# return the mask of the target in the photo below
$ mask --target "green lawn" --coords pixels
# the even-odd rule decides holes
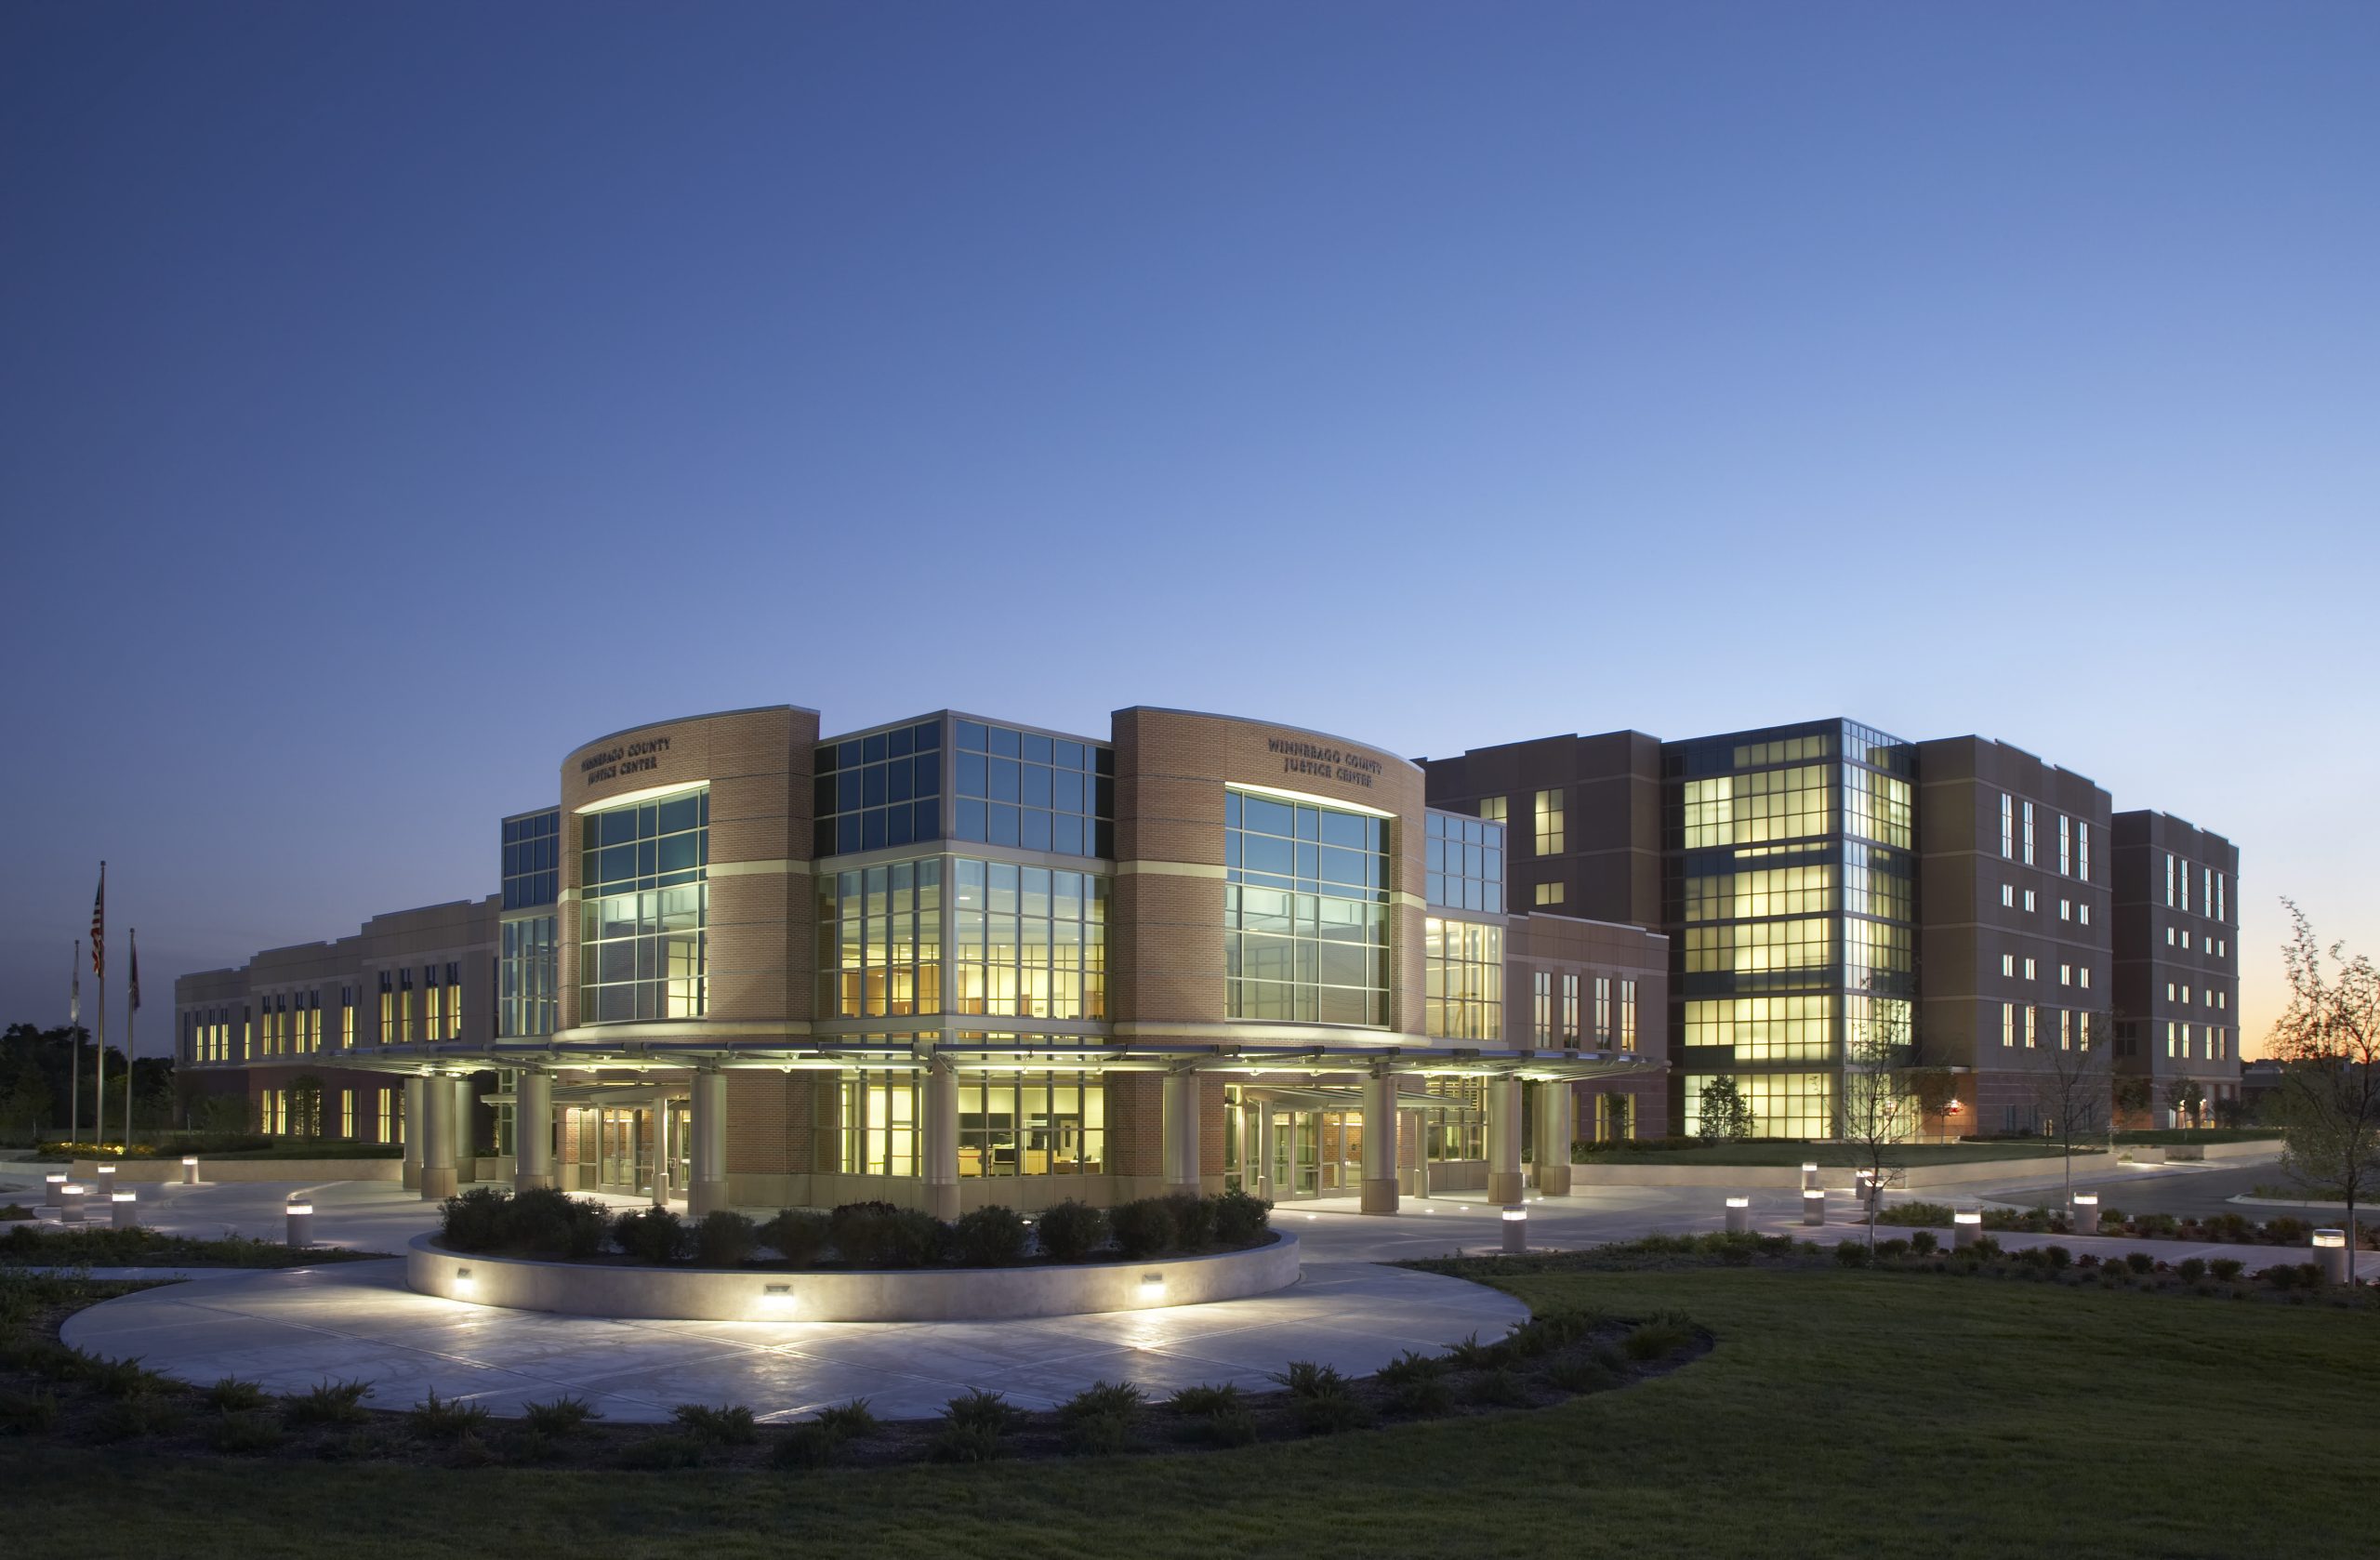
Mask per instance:
[[[1601,1151],[1580,1162],[1593,1165],[1798,1166],[1811,1161],[1831,1168],[1851,1168],[1866,1163],[1856,1147],[1838,1144],[1773,1143],[1753,1142],[1699,1148]],[[2060,1157],[2061,1148],[2055,1143],[1995,1142],[1902,1145],[1894,1154],[1902,1164],[1916,1167],[1974,1162]],[[2089,1146],[2077,1145],[2080,1152],[2094,1152]]]
[[[1540,1412],[1205,1455],[813,1474],[465,1472],[145,1457],[137,1450],[0,1441],[5,1487],[41,1492],[0,1515],[0,1539],[28,1556],[118,1560],[126,1554],[372,1557],[430,1553],[641,1555],[1115,1556],[1326,1555],[1938,1556],[2366,1556],[2380,1538],[2367,1461],[2340,1437],[2371,1419],[2367,1373],[2380,1342],[2374,1313],[2081,1289],[1986,1278],[1701,1266],[1502,1279],[1539,1308],[1590,1306],[1632,1315],[1679,1307],[1717,1333],[1715,1352],[1669,1378]]]

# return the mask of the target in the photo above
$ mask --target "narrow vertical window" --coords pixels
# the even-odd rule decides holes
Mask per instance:
[[[1566,810],[1562,792],[1558,788],[1535,792],[1535,827],[1537,853],[1540,856],[1559,855],[1566,850]]]
[[[2014,800],[2010,795],[2003,792],[2000,798],[2001,822],[2001,854],[2003,859],[2014,859]]]
[[[2023,803],[2023,860],[2029,866],[2036,864],[2034,818],[2034,803],[2029,800]]]
[[[2063,875],[2072,875],[2072,819],[2061,813],[2058,819],[2059,872]]]

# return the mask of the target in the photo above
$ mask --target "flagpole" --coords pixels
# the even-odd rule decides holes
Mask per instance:
[[[135,1031],[139,1002],[137,943],[137,929],[127,929],[129,981],[126,1025],[126,1059],[125,1072],[126,1102],[122,1155],[128,1159],[132,1144],[132,1123],[135,1041]]]
[[[80,939],[74,940],[71,980],[69,1040],[70,1111],[64,1137],[69,1144],[74,1141],[79,1129],[79,1037],[80,1031],[79,974],[82,958]]]
[[[95,1062],[95,1108],[93,1139],[95,1153],[103,1131],[104,1097],[104,1055],[107,1028],[106,1018],[103,931],[95,933],[95,972],[99,984],[98,1009],[98,1031]],[[95,929],[103,929],[104,879],[106,863],[102,860],[98,907],[95,911]]]

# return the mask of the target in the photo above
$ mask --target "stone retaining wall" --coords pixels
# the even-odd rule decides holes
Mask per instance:
[[[200,1183],[284,1182],[313,1183],[333,1181],[397,1183],[402,1179],[403,1162],[400,1158],[258,1159],[214,1159],[200,1156]],[[178,1157],[107,1161],[117,1166],[115,1180],[125,1185],[180,1184],[183,1168]],[[86,1185],[96,1182],[99,1159],[75,1159],[69,1170],[70,1177]]]
[[[418,1293],[493,1306],[577,1315],[660,1319],[892,1322],[1012,1319],[1144,1309],[1244,1298],[1285,1288],[1299,1278],[1300,1254],[1295,1236],[1277,1231],[1274,1243],[1242,1251],[1142,1262],[1043,1265],[989,1269],[930,1269],[846,1272],[692,1269],[549,1262],[462,1254],[439,1248],[427,1234],[411,1240],[406,1256],[407,1284]]]

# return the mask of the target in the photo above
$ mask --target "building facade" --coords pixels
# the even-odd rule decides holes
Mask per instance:
[[[2236,940],[2239,852],[2228,839],[2162,812],[2130,811],[2113,816],[2113,879],[2116,1041],[2114,1064],[2126,1119],[2162,1126],[2202,1124],[2242,1097],[2236,1014],[2239,992]]]
[[[1506,905],[1504,826],[1431,811],[1421,769],[1381,749],[1274,723],[1138,707],[1117,712],[1104,736],[1073,734],[949,711],[822,739],[816,712],[786,705],[639,726],[585,745],[561,764],[558,803],[501,820],[501,892],[489,901],[379,919],[355,939],[257,958],[243,969],[188,976],[178,989],[185,1064],[194,1075],[245,1093],[269,1130],[277,1068],[307,1071],[327,1090],[378,1088],[359,1122],[395,1121],[410,1183],[441,1196],[473,1178],[509,1174],[519,1183],[684,1196],[694,1211],[882,1198],[944,1212],[1237,1185],[1274,1198],[1355,1196],[1367,1210],[1393,1210],[1401,1196],[1471,1188],[1508,1200],[1532,1177],[1548,1193],[1567,1192],[1571,1142],[1599,1132],[1640,1132],[1660,1091],[1667,946],[1659,932]],[[284,953],[321,954],[301,978],[351,989],[364,1016],[286,1053],[277,1043]]]
[[[1665,743],[1640,731],[1547,737],[1422,760],[1432,806],[1508,823],[1515,899],[1668,935],[1666,1127],[1695,1132],[1702,1087],[1722,1076],[1736,1082],[1763,1136],[1825,1137],[1840,1134],[1849,1077],[1877,1067],[1906,1080],[1924,1136],[2000,1135],[2107,1124],[2119,1078],[2137,1072],[2161,1099],[2196,1084],[2210,1102],[2237,1095],[2236,1032],[2225,1023],[2236,992],[2224,886],[2236,880],[2237,850],[2201,832],[2153,814],[2116,814],[2103,787],[2005,744],[1971,736],[1911,743],[1850,720],[1833,720]],[[2191,864],[2198,910],[2163,903],[2162,860]]]

